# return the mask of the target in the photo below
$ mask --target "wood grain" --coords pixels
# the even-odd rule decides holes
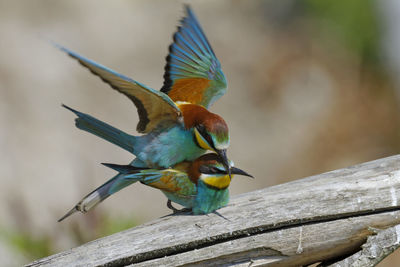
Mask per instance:
[[[372,235],[368,237],[367,242],[362,245],[362,249],[356,253],[344,259],[328,265],[322,265],[320,266],[335,267],[344,267],[348,266],[357,267],[368,267],[375,266],[398,248],[400,247],[400,225],[396,225],[384,230],[372,229],[376,235]]]

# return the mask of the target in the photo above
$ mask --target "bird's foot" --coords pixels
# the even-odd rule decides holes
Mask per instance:
[[[176,208],[172,205],[172,201],[170,200],[168,200],[167,203],[167,207],[173,211],[173,214],[181,213],[186,212],[188,212],[192,210],[189,208],[178,209]]]

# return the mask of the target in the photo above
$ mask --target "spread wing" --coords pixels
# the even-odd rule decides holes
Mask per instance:
[[[150,88],[110,69],[80,55],[57,44],[54,45],[65,52],[70,56],[75,59],[81,64],[87,68],[94,74],[100,77],[103,81],[107,83],[114,89],[125,95],[132,100],[138,111],[140,121],[137,126],[137,131],[141,133],[147,133],[159,127],[167,127],[172,124],[181,123],[182,119],[181,111],[167,95],[159,91]]]
[[[178,27],[178,31],[174,35],[174,41],[169,48],[170,52],[167,58],[167,63],[165,67],[164,84],[161,91],[167,94],[174,101],[183,101],[204,106],[206,108],[210,106],[226,92],[227,83],[220,64],[213,51],[194,14],[188,5],[186,8],[186,15],[181,21],[181,26]]]

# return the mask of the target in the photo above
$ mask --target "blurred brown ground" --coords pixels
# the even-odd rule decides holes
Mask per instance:
[[[60,107],[61,102],[99,118],[131,133],[135,133],[137,118],[136,111],[129,100],[113,90],[47,42],[53,40],[77,52],[154,88],[160,88],[167,49],[178,21],[183,15],[183,1],[121,1],[87,0],[60,1],[41,0],[37,1],[0,1],[0,197],[0,257],[6,265],[19,265],[44,252],[54,253],[102,236],[108,231],[99,229],[102,219],[128,221],[126,227],[168,214],[163,194],[140,185],[131,187],[113,196],[87,215],[76,215],[60,224],[56,220],[85,195],[113,175],[113,171],[101,166],[100,162],[128,163],[134,157],[123,150],[75,128],[73,122],[74,115]],[[230,126],[231,138],[230,157],[236,165],[256,176],[255,181],[237,177],[231,187],[231,195],[242,193],[311,175],[399,153],[400,149],[399,85],[384,44],[387,20],[381,20],[389,6],[381,7],[382,2],[364,1],[327,1],[326,6],[310,1],[203,1],[190,1],[221,63],[229,83],[227,94],[212,107],[213,111],[223,116]],[[350,20],[344,25],[326,10],[342,10],[359,13],[364,24]],[[378,266],[395,266],[400,264],[400,255],[392,255]],[[30,245],[44,247],[41,252],[29,255]],[[367,33],[365,43],[356,34]],[[352,39],[361,41],[352,47]],[[376,27],[376,32],[370,29],[370,24]],[[21,246],[25,254],[18,251]]]

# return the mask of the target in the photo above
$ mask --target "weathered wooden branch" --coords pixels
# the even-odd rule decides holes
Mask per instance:
[[[345,267],[349,266],[356,267],[369,267],[374,266],[384,259],[385,257],[389,255],[394,251],[400,246],[400,225],[397,225],[384,230],[375,229],[371,229],[377,234],[368,237],[367,242],[362,245],[362,250],[344,259],[328,265],[321,265],[319,266],[334,267]]]
[[[374,229],[384,229],[400,224],[400,155],[382,159],[314,176],[288,183],[244,194],[234,197],[228,206],[217,211],[223,216],[214,214],[198,216],[186,214],[164,217],[137,227],[93,241],[73,249],[33,262],[27,266],[180,266],[184,265],[213,266],[296,266],[327,261],[352,255],[357,260],[368,260],[368,253],[378,253],[377,258],[395,249],[400,241],[399,226],[379,233],[366,242],[368,237],[375,235]],[[390,235],[393,241],[393,246],[380,242],[380,234]],[[369,246],[374,246],[375,252],[367,252]],[[338,262],[334,266],[346,266]],[[370,261],[371,266],[377,263]]]

